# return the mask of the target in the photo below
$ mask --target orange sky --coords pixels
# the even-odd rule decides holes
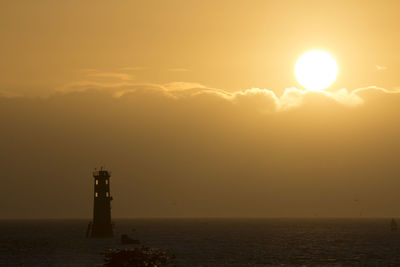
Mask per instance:
[[[179,81],[196,82],[231,91],[257,87],[280,91],[284,88],[296,85],[292,70],[296,60],[304,51],[317,48],[329,51],[340,63],[340,76],[334,88],[352,88],[374,85],[391,88],[398,85],[396,68],[400,67],[397,50],[400,45],[398,13],[400,6],[399,1],[233,1],[153,1],[53,1],[47,0],[27,1],[0,1],[0,32],[2,39],[0,46],[0,86],[4,90],[32,95],[47,93],[66,83],[86,79],[85,68],[108,73],[123,73],[132,75],[134,81],[163,83]],[[377,71],[376,65],[387,67],[386,71]]]
[[[400,102],[398,70],[400,66],[400,38],[398,34],[400,1],[152,1],[9,1],[0,2],[0,126],[0,164],[2,171],[1,218],[89,218],[92,213],[92,169],[104,163],[112,172],[113,216],[118,217],[186,217],[397,216],[400,211],[398,207],[400,132],[398,121]],[[321,49],[333,54],[339,66],[338,80],[325,92],[305,92],[296,82],[293,71],[295,62],[302,53],[311,49]]]

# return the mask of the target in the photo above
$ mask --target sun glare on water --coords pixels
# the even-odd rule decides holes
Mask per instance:
[[[300,85],[309,90],[313,91],[317,91],[322,90],[332,85],[336,79],[338,72],[338,67],[336,62],[334,58],[328,53],[323,51],[317,50],[313,50],[303,54],[297,61],[295,67],[295,74],[296,78]]]

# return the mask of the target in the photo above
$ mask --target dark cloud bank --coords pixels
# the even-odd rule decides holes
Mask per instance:
[[[143,85],[129,86],[121,85],[101,90],[94,85],[74,92],[58,93],[46,98],[0,97],[1,149],[0,157],[2,182],[1,204],[1,218],[65,218],[90,217],[92,204],[92,169],[103,164],[112,171],[113,216],[121,217],[227,216],[231,217],[250,216],[254,217],[277,216],[359,216],[361,209],[364,216],[397,216],[400,208],[393,204],[399,201],[400,175],[399,153],[400,149],[400,95],[376,90],[368,90],[357,92],[362,104],[346,105],[322,93],[308,93],[293,108],[277,110],[276,101],[269,92],[256,89],[235,95],[194,85],[175,84],[174,90],[167,86]]]

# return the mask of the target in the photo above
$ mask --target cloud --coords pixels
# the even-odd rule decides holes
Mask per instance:
[[[270,89],[254,88],[231,92],[226,90],[206,86],[199,83],[185,82],[174,82],[162,84],[152,83],[136,83],[128,81],[114,82],[104,82],[82,81],[80,82],[71,83],[59,88],[58,91],[63,93],[72,92],[80,92],[88,90],[105,90],[111,93],[114,98],[120,98],[130,94],[156,94],[173,99],[194,98],[207,95],[222,99],[236,105],[245,105],[263,112],[282,112],[297,108],[310,101],[309,99],[317,97],[333,101],[338,104],[350,107],[355,107],[366,103],[362,95],[369,91],[378,91],[385,94],[400,94],[400,89],[395,89],[391,90],[375,86],[371,86],[355,89],[350,91],[345,88],[334,91],[311,91],[294,87],[290,88],[286,88],[280,96]]]
[[[190,90],[195,88],[200,89],[207,89],[207,87],[199,83],[187,82],[172,82],[163,85],[166,90],[171,91],[177,91]]]
[[[97,69],[89,68],[85,68],[83,69],[79,69],[79,72],[83,73],[87,73],[98,72],[98,70]]]
[[[102,78],[110,78],[122,80],[127,81],[133,80],[133,76],[129,74],[124,73],[112,72],[92,72],[87,74],[87,77]]]
[[[87,80],[70,83],[57,88],[57,92],[67,93],[72,92],[83,92],[89,90],[104,90],[108,92],[115,98],[121,98],[127,95],[140,94],[148,94],[161,96],[177,100],[188,98],[195,98],[203,96],[209,96],[222,99],[227,102],[237,105],[244,105],[262,112],[282,112],[294,109],[302,106],[306,103],[311,103],[310,99],[315,98],[325,99],[349,107],[355,107],[365,103],[364,94],[369,91],[378,91],[387,94],[398,94],[400,89],[388,89],[376,86],[371,86],[350,90],[344,88],[333,91],[312,91],[293,87],[284,89],[282,95],[277,95],[273,90],[262,88],[252,88],[235,91],[231,91],[212,87],[195,82],[173,82],[161,84],[159,83],[137,83],[132,81],[133,76],[129,74],[117,72],[101,72],[89,69],[87,72]],[[140,67],[125,67],[124,70],[134,70],[141,69]],[[92,78],[112,78],[109,80],[103,81],[89,79]]]
[[[120,68],[117,70],[124,71],[137,71],[149,69],[145,67],[141,67],[139,66],[137,67],[126,67]]]
[[[168,69],[167,70],[167,71],[174,72],[187,72],[191,71],[185,68],[170,68]]]
[[[0,90],[0,97],[11,98],[17,98],[24,97],[24,95],[23,94],[9,91]]]
[[[386,94],[396,94],[400,93],[400,89],[396,88],[392,90],[387,89],[382,87],[374,86],[370,86],[366,87],[360,88],[353,90],[354,94],[358,94],[363,92],[364,91],[377,91],[382,92]]]
[[[387,70],[387,67],[385,66],[377,65],[375,66],[377,71],[382,71]]]

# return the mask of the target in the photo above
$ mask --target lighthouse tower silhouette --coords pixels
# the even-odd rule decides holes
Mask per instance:
[[[111,204],[112,198],[110,194],[110,181],[111,173],[101,167],[99,171],[95,170],[93,173],[94,181],[94,198],[93,217],[93,221],[91,227],[91,237],[96,238],[105,238],[113,236],[113,228],[111,220]]]

